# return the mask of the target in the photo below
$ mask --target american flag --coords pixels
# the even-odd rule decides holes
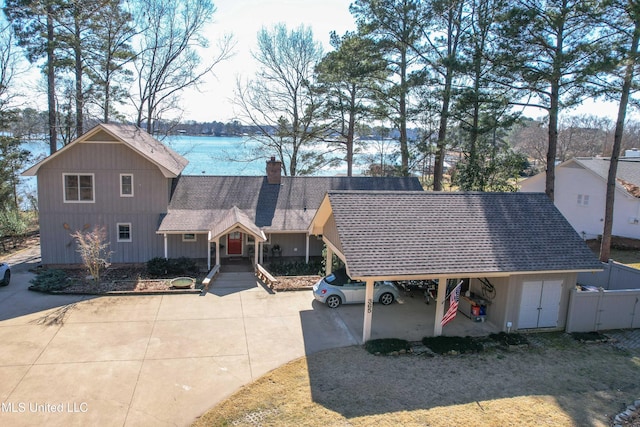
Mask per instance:
[[[450,303],[449,308],[443,317],[441,323],[442,326],[445,326],[449,322],[455,318],[457,311],[461,289],[462,281],[460,281],[456,287],[451,291],[450,296]]]

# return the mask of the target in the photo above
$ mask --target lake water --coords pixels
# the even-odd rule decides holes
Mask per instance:
[[[172,136],[167,138],[163,142],[184,157],[190,162],[182,173],[186,175],[263,175],[265,171],[265,162],[275,153],[262,153],[256,152],[259,148],[257,143],[246,138],[235,137],[186,136]]]
[[[276,153],[263,148],[256,142],[244,137],[224,137],[180,135],[167,137],[163,142],[188,160],[190,162],[182,173],[186,175],[236,175],[261,176],[265,174],[265,162]],[[48,154],[48,145],[43,142],[25,144],[25,148],[31,151],[34,159],[43,158]],[[346,174],[346,164],[342,163],[339,167],[321,169],[315,175],[335,175]],[[35,177],[23,177],[21,187],[23,193],[31,192],[35,193],[36,187]],[[360,174],[363,167],[357,165],[358,161],[364,161],[363,156],[355,155],[354,174]]]

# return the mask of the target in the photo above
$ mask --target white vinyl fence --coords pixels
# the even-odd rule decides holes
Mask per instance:
[[[571,291],[566,328],[566,332],[585,332],[614,329],[640,328],[640,270],[628,267],[610,260],[608,264],[603,264],[604,271],[595,273],[582,273],[578,275],[578,288]]]

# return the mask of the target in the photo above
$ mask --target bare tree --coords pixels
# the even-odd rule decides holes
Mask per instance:
[[[110,243],[107,240],[107,236],[105,227],[96,225],[92,230],[83,232],[79,230],[70,235],[75,239],[78,246],[77,250],[81,257],[83,262],[94,282],[98,283],[100,279],[100,274],[103,269],[109,266],[109,260],[112,253],[108,248]]]
[[[219,42],[217,54],[203,61],[197,50],[208,48],[208,42],[203,35],[204,28],[211,20],[216,8],[210,0],[139,0],[137,21],[141,29],[140,45],[138,49],[139,55],[134,63],[138,89],[136,96],[132,101],[137,111],[136,122],[138,126],[146,125],[146,130],[150,133],[154,133],[156,123],[163,115],[177,108],[180,92],[189,87],[196,87],[205,75],[211,73],[215,65],[229,57],[233,48],[232,37],[226,37]]]
[[[15,43],[14,36],[10,25],[0,22],[0,115],[7,111],[7,109],[12,107],[12,104],[20,94],[15,80],[24,70],[20,61],[20,54],[17,50]]]
[[[591,115],[580,115],[561,118],[559,122],[558,141],[558,151],[557,158],[561,163],[574,157],[590,157],[602,154],[609,142],[609,138],[613,129],[613,125],[610,119]]]
[[[56,17],[60,9],[60,3],[56,0],[31,1],[27,0],[6,0],[3,10],[11,23],[20,45],[25,49],[29,62],[35,63],[45,56],[46,60],[43,70],[47,78],[48,120],[49,142],[50,153],[53,154],[57,149],[57,131],[55,98],[57,54],[59,39]]]
[[[246,83],[238,81],[235,96],[235,103],[238,107],[243,120],[247,121],[259,129],[259,136],[256,140],[262,148],[274,151],[282,163],[286,174],[293,176],[311,173],[327,163],[324,155],[310,149],[320,141],[325,130],[319,121],[321,101],[312,87],[314,67],[322,58],[322,46],[313,39],[313,34],[310,28],[301,26],[289,32],[285,24],[278,24],[270,29],[263,27],[258,34],[258,48],[253,54],[260,67],[254,79]]]

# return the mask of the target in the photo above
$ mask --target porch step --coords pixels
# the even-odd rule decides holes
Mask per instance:
[[[221,265],[220,272],[253,272],[253,268],[252,264],[249,260],[245,259],[239,259],[235,260],[230,259],[224,260]]]
[[[211,288],[230,288],[247,289],[257,287],[254,272],[222,272],[217,275],[215,280],[212,284]]]

